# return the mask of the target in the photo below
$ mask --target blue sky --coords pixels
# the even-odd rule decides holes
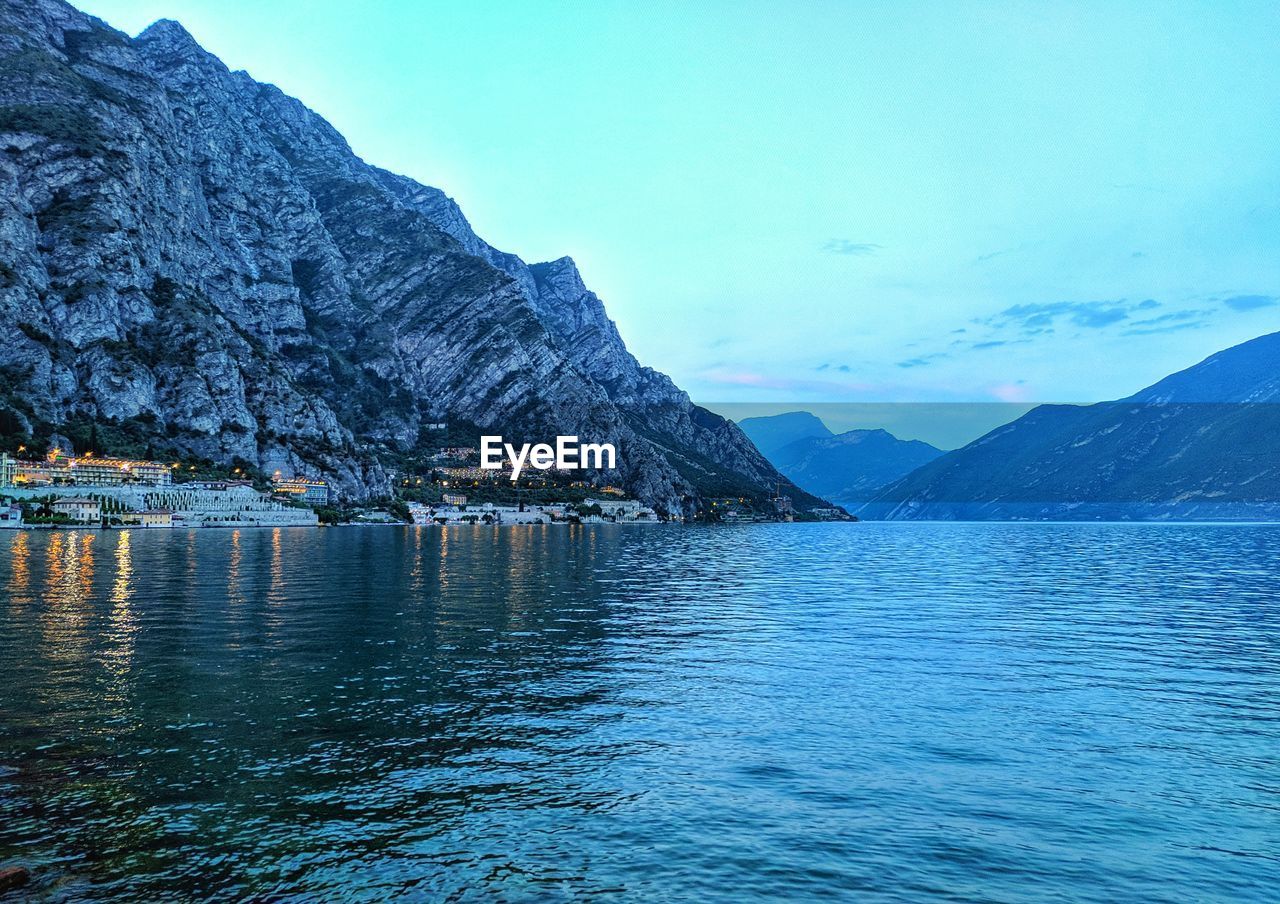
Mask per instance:
[[[572,254],[642,361],[667,372],[704,402],[909,401],[1088,401],[1125,395],[1222,348],[1280,326],[1280,3],[721,3],[327,2],[316,0],[80,0],[79,7],[132,34],[159,17],[175,18],[229,64],[296,95],[330,120],[365,159],[444,189],[458,200],[482,237],[531,261]]]

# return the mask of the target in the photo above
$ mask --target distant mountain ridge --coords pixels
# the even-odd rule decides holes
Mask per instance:
[[[177,23],[162,19],[133,39],[59,0],[0,0],[0,322],[8,329],[0,351],[0,422],[7,436],[48,435],[56,428],[107,423],[173,453],[326,477],[342,495],[357,498],[389,492],[392,472],[421,446],[423,425],[447,420],[534,441],[565,433],[618,446],[619,467],[606,478],[667,513],[692,513],[708,495],[768,497],[783,479],[734,424],[697,406],[667,377],[638,363],[570,258],[530,265],[483,242],[445,193],[363,162],[329,123],[294,98],[223,65]],[[820,502],[790,487],[799,507]]]
[[[844,504],[865,502],[890,483],[944,454],[942,450],[920,440],[902,440],[882,429],[850,430],[830,437],[812,437],[796,441],[777,451],[770,459],[792,481],[809,491]]]
[[[766,457],[771,457],[775,452],[796,441],[811,438],[828,438],[835,435],[821,419],[807,411],[795,411],[774,415],[745,418],[737,424]]]
[[[843,503],[863,503],[886,485],[943,454],[942,450],[917,440],[903,441],[882,429],[860,429],[834,434],[819,418],[808,412],[799,411],[770,416],[745,419],[738,424],[776,467],[795,483],[812,493]]]
[[[886,488],[858,512],[863,517],[898,519],[1251,519],[1280,517],[1280,333],[1272,333],[1224,350],[1125,399],[1088,406],[1045,405],[924,466]]]

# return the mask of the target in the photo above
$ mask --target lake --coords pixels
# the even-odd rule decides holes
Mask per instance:
[[[1280,866],[1280,527],[1263,525],[973,524],[866,523],[679,527],[350,528],[217,531],[0,532],[0,864],[31,868],[29,891],[46,900],[167,899],[214,895],[301,900],[661,900],[734,901],[829,898],[865,901],[1256,901],[1276,898]]]

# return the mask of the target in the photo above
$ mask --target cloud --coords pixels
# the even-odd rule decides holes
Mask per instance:
[[[1194,329],[1201,328],[1207,325],[1206,323],[1187,322],[1167,325],[1166,326],[1146,328],[1136,328],[1125,330],[1121,335],[1128,336],[1134,336],[1149,335],[1167,333],[1189,329]]]
[[[979,255],[974,259],[976,263],[982,263],[1010,253],[1013,249],[1003,249]]]
[[[1071,317],[1072,322],[1079,326],[1095,329],[1105,327],[1128,318],[1127,312],[1111,309],[1106,310],[1082,311],[1075,312]]]
[[[1152,299],[1145,299],[1137,302],[1121,299],[1080,302],[1029,303],[1012,306],[992,317],[976,320],[977,323],[997,328],[1013,328],[1027,335],[1034,335],[1051,330],[1060,319],[1079,327],[1093,329],[1101,329],[1129,319],[1134,314],[1160,307],[1160,303]]]
[[[1121,333],[1126,336],[1147,335],[1206,327],[1213,312],[1209,310],[1183,310],[1170,312],[1151,318],[1131,322],[1130,327]]]
[[[977,350],[987,349],[1001,347],[1009,344],[1008,340],[991,340],[974,343],[971,347],[972,349]]]
[[[926,366],[938,360],[950,357],[946,352],[937,352],[897,362],[897,366],[903,368],[910,368]]]
[[[1017,254],[1036,248],[1041,243],[1037,242],[1025,242],[1014,246],[998,249],[977,256],[973,259],[975,264],[981,264],[1006,255]]]
[[[1273,306],[1280,303],[1280,298],[1272,296],[1256,295],[1239,295],[1225,298],[1222,303],[1236,312],[1243,312]]]
[[[882,247],[878,244],[854,241],[849,239],[833,239],[829,240],[822,246],[822,250],[827,253],[849,256],[864,256],[873,254]]]

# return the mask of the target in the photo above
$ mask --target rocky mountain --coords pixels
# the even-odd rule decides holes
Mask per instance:
[[[814,494],[844,503],[860,503],[872,498],[880,489],[943,454],[942,450],[921,441],[903,441],[882,429],[861,429],[834,434],[821,419],[806,410],[744,419],[738,424],[775,467],[797,485]]]
[[[1123,400],[1083,406],[1045,405],[955,451],[948,453],[886,488],[858,513],[864,517],[939,519],[1247,519],[1280,517],[1280,333],[1272,333],[1223,351]]]
[[[811,493],[845,504],[866,502],[887,485],[944,454],[942,450],[920,440],[901,440],[882,429],[858,429],[827,437],[807,437],[788,444],[768,455],[771,462],[788,478]]]
[[[0,0],[0,320],[7,328],[0,350],[0,426],[13,435],[37,434],[88,422],[115,426],[183,454],[264,469],[323,474],[350,498],[386,493],[394,463],[421,446],[423,423],[465,423],[524,441],[569,433],[618,446],[619,471],[602,476],[667,512],[690,512],[707,496],[770,494],[779,475],[735,425],[695,405],[667,377],[637,363],[570,258],[530,265],[483,242],[445,193],[362,162],[326,120],[274,87],[228,69],[175,22],[161,20],[133,39],[57,0]],[[801,506],[819,501],[793,490]]]
[[[744,418],[737,424],[764,455],[772,461],[773,454],[784,447],[799,440],[810,438],[828,438],[834,435],[821,419],[807,411],[794,411],[775,415]]]

